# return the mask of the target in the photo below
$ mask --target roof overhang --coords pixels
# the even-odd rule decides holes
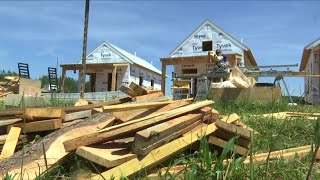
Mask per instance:
[[[248,58],[251,63],[252,66],[258,66],[258,65],[255,59],[251,50],[249,49],[244,51]]]
[[[304,71],[308,62],[308,60],[310,56],[312,49],[304,49],[303,52],[301,60],[301,62],[300,66],[299,71]]]
[[[86,64],[86,69],[111,69],[115,67],[124,66],[129,66],[129,64],[125,63],[95,63],[93,64]],[[65,70],[81,70],[82,68],[82,64],[61,64],[60,67],[61,67]]]

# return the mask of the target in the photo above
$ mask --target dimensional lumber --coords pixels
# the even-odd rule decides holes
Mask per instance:
[[[145,155],[151,151],[152,150],[162,145],[179,136],[195,127],[196,125],[200,124],[201,114],[187,114],[189,115],[182,116],[162,123],[148,128],[140,131],[136,133],[134,141],[134,152],[139,155]],[[197,120],[199,122],[196,124]]]
[[[91,110],[85,110],[83,111],[75,112],[66,114],[65,117],[64,122],[71,121],[77,119],[87,118],[87,117],[91,116]]]
[[[22,119],[20,118],[9,118],[11,119],[7,118],[9,119],[0,119],[0,127],[3,126],[4,126],[16,123],[22,121]]]
[[[59,129],[62,127],[62,119],[51,119],[49,120],[37,121],[33,122],[25,123],[25,125],[22,123],[12,125],[8,126],[7,131],[9,131],[11,127],[17,127],[21,128],[23,132],[29,133],[34,132],[38,132],[54,130]]]
[[[103,112],[103,108],[101,107],[99,108],[93,108],[92,111],[92,116],[94,114]]]
[[[26,111],[23,109],[7,109],[5,110],[1,110],[0,113],[0,117],[13,117],[17,115],[21,115]]]
[[[62,124],[62,127],[65,127],[70,126],[75,124],[79,124],[77,123],[84,121],[84,119],[76,119],[76,120],[65,122]]]
[[[96,145],[91,147],[87,147],[85,146],[77,148],[76,153],[77,154],[91,161],[108,168],[114,167],[126,162],[136,157],[136,155],[132,153],[130,153],[130,150],[126,148],[127,147],[123,145],[118,143],[109,142],[104,144]]]
[[[199,124],[195,127],[182,135],[183,136],[187,136],[191,133],[199,130],[200,129],[204,128],[202,127],[207,127],[207,124],[202,122],[202,123]]]
[[[47,163],[49,168],[54,164],[57,164],[57,162],[68,154],[65,150],[63,144],[64,141],[75,137],[81,136],[88,133],[95,131],[97,126],[103,124],[110,124],[114,121],[114,117],[110,114],[101,113],[93,116],[84,121],[77,124],[66,127],[53,132],[34,144],[30,147],[26,147],[24,154],[24,165],[23,167],[25,172],[22,178],[25,179],[35,179],[36,175],[42,172],[46,169],[45,164],[43,153],[42,144],[44,144],[46,152]],[[22,151],[19,151],[9,158],[0,162],[0,176],[4,177],[6,173],[13,174],[18,173],[18,177],[21,170],[21,157]]]
[[[208,142],[212,144],[220,147],[223,148],[227,145],[228,142],[227,141],[220,138],[214,136],[210,136]],[[248,151],[249,150],[245,148],[237,145],[235,143],[234,145],[234,151],[239,154],[245,156],[247,155]]]
[[[228,123],[232,123],[241,119],[240,118],[236,113],[234,113],[228,116],[224,116],[221,120]]]
[[[29,122],[41,120],[55,119],[59,118],[61,119],[65,119],[66,114],[65,111],[59,108],[27,108],[26,111],[26,121]]]
[[[147,90],[147,94],[149,94],[161,92],[161,90]]]
[[[1,135],[0,138],[0,144],[4,144],[8,136],[8,134],[4,134],[6,135]],[[19,140],[21,140],[27,136],[21,135],[19,136]]]
[[[69,140],[64,142],[65,149],[68,151],[72,151],[76,149],[76,148],[80,146],[84,146],[101,142],[105,142],[112,139],[112,138],[132,132],[136,132],[140,130],[154,125],[165,121],[169,119],[191,111],[197,109],[213,104],[213,101],[208,101],[208,100],[182,107],[163,113],[156,114],[152,116],[148,116],[148,117],[130,121],[101,130],[98,132],[94,132],[90,134]]]
[[[227,141],[236,136],[236,134],[232,134],[219,129],[213,133],[213,136],[223,139]],[[251,141],[240,137],[235,141],[235,144],[246,148],[250,148],[251,145]]]
[[[5,159],[13,155],[19,138],[21,130],[21,128],[17,127],[12,127],[9,132],[8,136],[4,145],[1,152],[0,159],[0,160]]]
[[[67,113],[79,111],[89,110],[93,108],[97,108],[108,105],[113,105],[120,104],[132,101],[132,98],[130,97],[124,97],[120,98],[117,98],[110,101],[98,103],[91,104],[82,106],[71,107],[67,107],[61,108]]]
[[[113,112],[114,116],[122,122],[126,122],[131,120],[136,119],[163,112],[165,112],[181,107],[191,104],[191,100],[180,100],[176,101],[171,101],[173,102],[163,107],[144,108],[144,109],[131,110],[124,112]]]
[[[129,104],[123,104],[117,105],[103,106],[103,111],[106,112],[113,112],[126,111],[135,109],[152,108],[150,107],[164,106],[169,104],[173,102],[171,101],[167,101],[163,102],[151,102],[147,103]]]
[[[135,97],[135,101],[144,101],[149,100],[160,97],[164,96],[165,95],[161,92],[157,92],[159,93],[155,93],[139,96]]]
[[[123,86],[120,86],[119,90],[124,93],[132,97],[136,97],[137,95],[137,93],[133,90],[132,89],[122,85]]]
[[[211,121],[210,122],[212,123],[216,121],[218,118],[219,120],[219,112],[217,110],[213,109],[212,108],[211,115],[211,120],[210,118]]]
[[[227,123],[221,120],[217,120],[215,123],[218,128],[218,129],[222,129],[227,132],[234,134],[238,134],[239,136],[244,138],[248,140],[252,140],[251,139],[253,136],[253,132],[247,129],[245,129],[236,125]]]
[[[74,105],[75,106],[80,106],[87,105],[90,103],[88,101],[83,99],[79,99]]]
[[[209,126],[204,127],[200,130],[194,132],[185,137],[181,137],[170,142],[151,151],[149,154],[142,158],[135,158],[129,161],[107,171],[101,174],[104,178],[109,179],[112,175],[116,179],[120,179],[121,175],[130,176],[142,170],[151,168],[177,154],[181,152],[187,148],[195,142],[199,140],[199,136],[198,135],[205,131],[207,136],[212,133],[216,130],[216,126],[213,124],[207,125]],[[100,174],[92,178],[95,179],[101,179]]]
[[[133,90],[136,94],[138,96],[146,95],[147,94],[147,90],[144,89],[144,88],[133,82],[131,82],[131,85],[130,83],[129,88]]]

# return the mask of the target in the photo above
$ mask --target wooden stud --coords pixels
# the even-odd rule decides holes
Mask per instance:
[[[38,121],[27,123],[24,125],[23,123],[17,124],[12,125],[8,126],[7,131],[8,131],[8,133],[12,126],[13,127],[18,127],[24,129],[25,127],[25,131],[26,133],[37,132],[46,131],[60,129],[62,126],[62,119],[52,119],[50,120]]]
[[[66,114],[64,121],[64,122],[71,121],[77,119],[87,118],[87,117],[91,116],[91,110],[85,110],[83,111],[75,112]]]
[[[216,120],[215,125],[219,128],[217,129],[221,129],[225,131],[233,134],[237,134],[241,137],[242,137],[248,140],[252,140],[251,139],[253,136],[253,132],[249,130],[243,128],[233,124],[230,124],[221,120]]]
[[[58,118],[65,119],[66,114],[64,110],[60,108],[27,108],[26,111],[26,120],[29,122],[41,120],[54,119]]]
[[[21,130],[21,128],[17,127],[11,127],[8,136],[1,152],[0,159],[0,160],[3,159],[7,158],[13,155],[19,138]]]
[[[162,64],[162,70],[161,85],[161,89],[163,94],[165,95],[166,83],[166,65],[163,61]]]
[[[220,147],[223,148],[226,146],[227,142],[227,141],[224,140],[214,136],[210,136],[208,142],[212,144]],[[247,155],[248,151],[249,150],[245,148],[237,145],[234,145],[234,151],[239,154],[245,156]]]
[[[104,112],[113,112],[126,111],[135,109],[139,109],[155,107],[168,105],[169,104],[173,102],[171,101],[167,101],[163,102],[151,102],[147,103],[129,104],[124,104],[116,105],[104,106],[103,109]]]
[[[114,91],[116,90],[116,74],[117,66],[114,66],[113,69],[112,73],[112,77],[111,90]]]

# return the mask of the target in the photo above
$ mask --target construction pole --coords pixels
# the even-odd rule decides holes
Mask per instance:
[[[85,75],[86,65],[86,60],[87,42],[88,27],[89,9],[89,0],[86,0],[85,9],[85,13],[84,30],[83,43],[82,60],[81,78],[80,96],[81,100],[82,99],[84,98],[85,86],[85,79],[86,73]]]

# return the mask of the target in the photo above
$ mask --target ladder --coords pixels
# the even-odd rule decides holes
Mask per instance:
[[[56,68],[48,67],[48,71],[49,85],[51,93],[53,91],[57,91],[58,89],[58,81],[57,74],[57,70]]]
[[[29,67],[28,64],[24,63],[18,63],[19,77],[21,78],[25,78],[30,79]]]

